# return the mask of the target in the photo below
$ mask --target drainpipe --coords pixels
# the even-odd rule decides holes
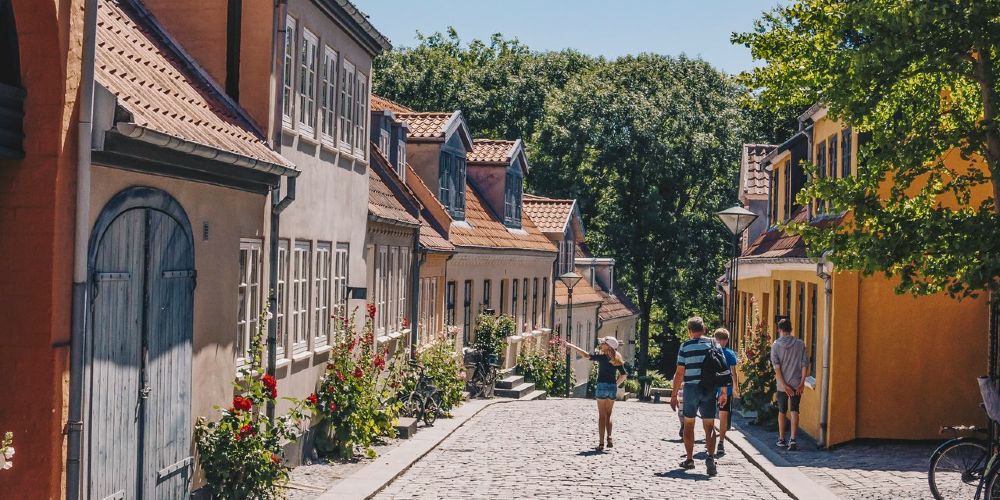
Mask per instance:
[[[549,281],[549,302],[550,300],[549,309],[550,319],[549,323],[550,333],[550,339],[555,329],[556,304],[555,299],[555,280],[558,279],[558,255],[553,259],[552,270],[552,275]],[[560,330],[559,334],[561,337],[562,333]]]
[[[84,354],[86,343],[88,288],[88,257],[90,222],[90,186],[93,108],[95,84],[94,78],[97,0],[87,0],[85,4],[81,64],[81,84],[79,96],[79,115],[77,127],[78,141],[76,177],[77,185],[76,193],[73,279],[72,292],[69,410],[67,426],[67,453],[66,496],[68,500],[80,498],[83,419],[83,396],[85,392],[87,370],[84,366]]]
[[[279,263],[278,256],[280,243],[279,238],[280,214],[295,200],[296,190],[296,177],[288,176],[287,181],[287,194],[282,199],[280,188],[280,177],[278,184],[271,189],[271,213],[269,243],[269,292],[268,309],[271,315],[277,311],[277,280]],[[272,377],[276,375],[277,322],[270,319],[268,323],[267,340],[267,358],[266,373]],[[273,400],[269,400],[266,409],[266,416],[272,422],[275,417],[275,406]]]
[[[828,434],[827,429],[828,425],[830,362],[832,319],[832,293],[831,274],[827,270],[828,261],[831,251],[827,251],[822,254],[817,266],[817,274],[824,282],[824,335],[820,389],[820,424],[819,445],[828,449]]]
[[[411,265],[410,295],[411,301],[409,311],[409,319],[410,329],[409,340],[410,346],[409,353],[410,359],[416,359],[417,339],[417,330],[419,322],[419,294],[420,272],[422,265],[426,260],[427,252],[421,250],[419,242],[419,227],[414,235]]]

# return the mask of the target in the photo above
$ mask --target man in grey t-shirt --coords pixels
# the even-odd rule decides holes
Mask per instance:
[[[797,450],[796,440],[799,418],[800,399],[804,389],[806,373],[808,363],[804,341],[791,336],[791,320],[783,319],[778,322],[777,326],[780,336],[773,344],[771,348],[770,359],[775,372],[775,378],[777,386],[778,420],[779,425],[777,446],[782,447],[787,446],[789,450]],[[786,427],[786,413],[791,423],[790,439],[787,443],[784,438]]]

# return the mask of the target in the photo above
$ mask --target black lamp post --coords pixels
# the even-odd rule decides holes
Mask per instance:
[[[570,271],[559,276],[559,280],[567,287],[568,297],[567,322],[566,342],[571,342],[572,324],[573,292],[573,288],[583,277],[575,272]],[[565,371],[566,387],[566,397],[569,398],[571,389],[571,358],[570,349],[566,348],[566,367]]]
[[[732,261],[730,268],[729,323],[730,331],[733,336],[736,332],[736,307],[738,287],[739,241],[741,235],[758,216],[739,205],[716,213],[717,217],[722,221],[733,236]]]

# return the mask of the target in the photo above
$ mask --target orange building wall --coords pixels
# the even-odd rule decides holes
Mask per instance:
[[[21,498],[59,498],[63,496],[65,453],[63,435],[67,406],[72,260],[74,217],[77,99],[80,81],[83,13],[83,0],[12,0],[20,51],[22,81],[27,90],[24,124],[24,159],[0,161],[0,274],[0,363],[7,378],[0,407],[0,431],[13,431],[17,454],[14,468],[0,473],[0,492],[17,492]]]

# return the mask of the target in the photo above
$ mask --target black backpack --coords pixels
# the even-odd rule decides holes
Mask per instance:
[[[702,367],[700,385],[705,388],[712,390],[727,386],[731,383],[732,379],[731,371],[722,348],[714,343],[706,352]]]

